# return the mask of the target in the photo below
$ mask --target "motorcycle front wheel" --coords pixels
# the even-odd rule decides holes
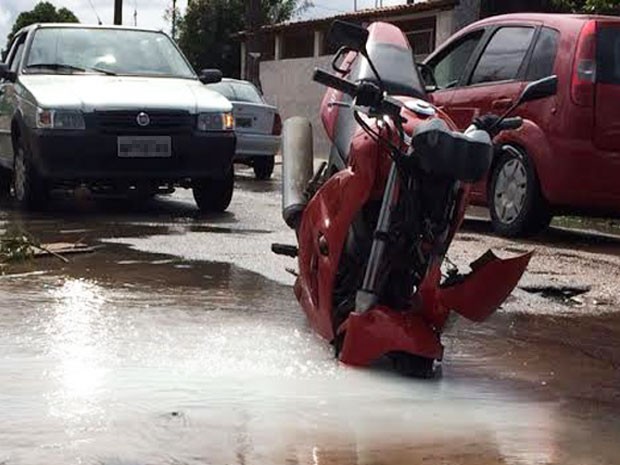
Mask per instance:
[[[430,379],[435,377],[437,373],[435,369],[435,364],[433,359],[411,354],[406,352],[393,352],[387,355],[390,360],[391,360],[395,370],[400,374],[407,377],[426,379]]]

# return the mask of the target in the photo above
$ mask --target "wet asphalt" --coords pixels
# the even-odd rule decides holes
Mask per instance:
[[[331,347],[312,333],[292,294],[292,276],[284,269],[295,262],[270,254],[270,243],[295,240],[279,218],[279,178],[264,182],[254,181],[249,170],[238,167],[236,193],[227,214],[200,216],[187,190],[140,205],[121,200],[95,200],[88,197],[57,199],[45,214],[21,214],[10,203],[0,206],[1,227],[22,229],[43,242],[84,242],[96,248],[92,253],[70,256],[69,264],[50,257],[6,267],[0,281],[0,464],[386,464],[620,464],[620,304],[619,300],[620,240],[612,235],[555,228],[534,240],[514,242],[493,237],[486,221],[468,220],[449,256],[462,267],[492,246],[501,257],[533,249],[537,252],[526,276],[502,309],[482,326],[456,319],[444,338],[446,353],[441,376],[431,382],[401,378],[382,363],[365,370],[346,367],[334,361]]]

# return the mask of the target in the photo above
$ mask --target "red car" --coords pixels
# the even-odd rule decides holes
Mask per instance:
[[[548,226],[554,214],[578,214],[604,216],[620,216],[620,17],[547,14],[514,14],[493,17],[477,22],[458,32],[426,60],[420,68],[428,86],[433,88],[432,101],[452,117],[462,130],[478,115],[503,112],[515,101],[527,83],[554,74],[559,78],[558,95],[552,98],[528,103],[519,108],[517,114],[526,120],[522,129],[504,132],[497,140],[500,151],[486,179],[473,190],[472,203],[489,207],[494,228],[500,235],[513,236],[532,234]]]

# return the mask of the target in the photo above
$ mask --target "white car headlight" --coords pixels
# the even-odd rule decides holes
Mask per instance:
[[[200,131],[223,131],[234,130],[235,125],[232,113],[199,113],[197,120],[197,129]]]
[[[38,109],[36,119],[36,127],[40,129],[51,129],[74,130],[85,130],[85,123],[83,115],[81,111],[63,110],[54,110]]]

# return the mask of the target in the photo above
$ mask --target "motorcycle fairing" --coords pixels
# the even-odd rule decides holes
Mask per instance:
[[[352,148],[355,152],[358,163],[333,175],[319,190],[306,207],[298,234],[299,248],[299,275],[296,286],[296,292],[302,306],[312,326],[321,336],[330,341],[334,338],[334,333],[332,320],[333,288],[341,254],[351,223],[372,194],[372,188],[378,175],[377,165],[379,157],[376,152],[380,149],[377,145],[369,143],[368,137],[360,130],[353,139]],[[321,239],[328,249],[321,251],[319,244]]]
[[[470,265],[472,272],[453,284],[440,288],[438,298],[441,305],[447,309],[454,311],[474,322],[481,322],[487,319],[506,299],[517,285],[533,256],[533,252],[512,258],[506,259],[500,259],[490,250]]]
[[[443,356],[443,347],[440,342],[439,335],[435,333],[420,314],[411,312],[397,312],[386,307],[378,306],[364,313],[352,313],[338,331],[343,333],[344,339],[339,358],[343,363],[356,366],[365,366],[391,352],[405,352],[437,360],[441,360]]]

